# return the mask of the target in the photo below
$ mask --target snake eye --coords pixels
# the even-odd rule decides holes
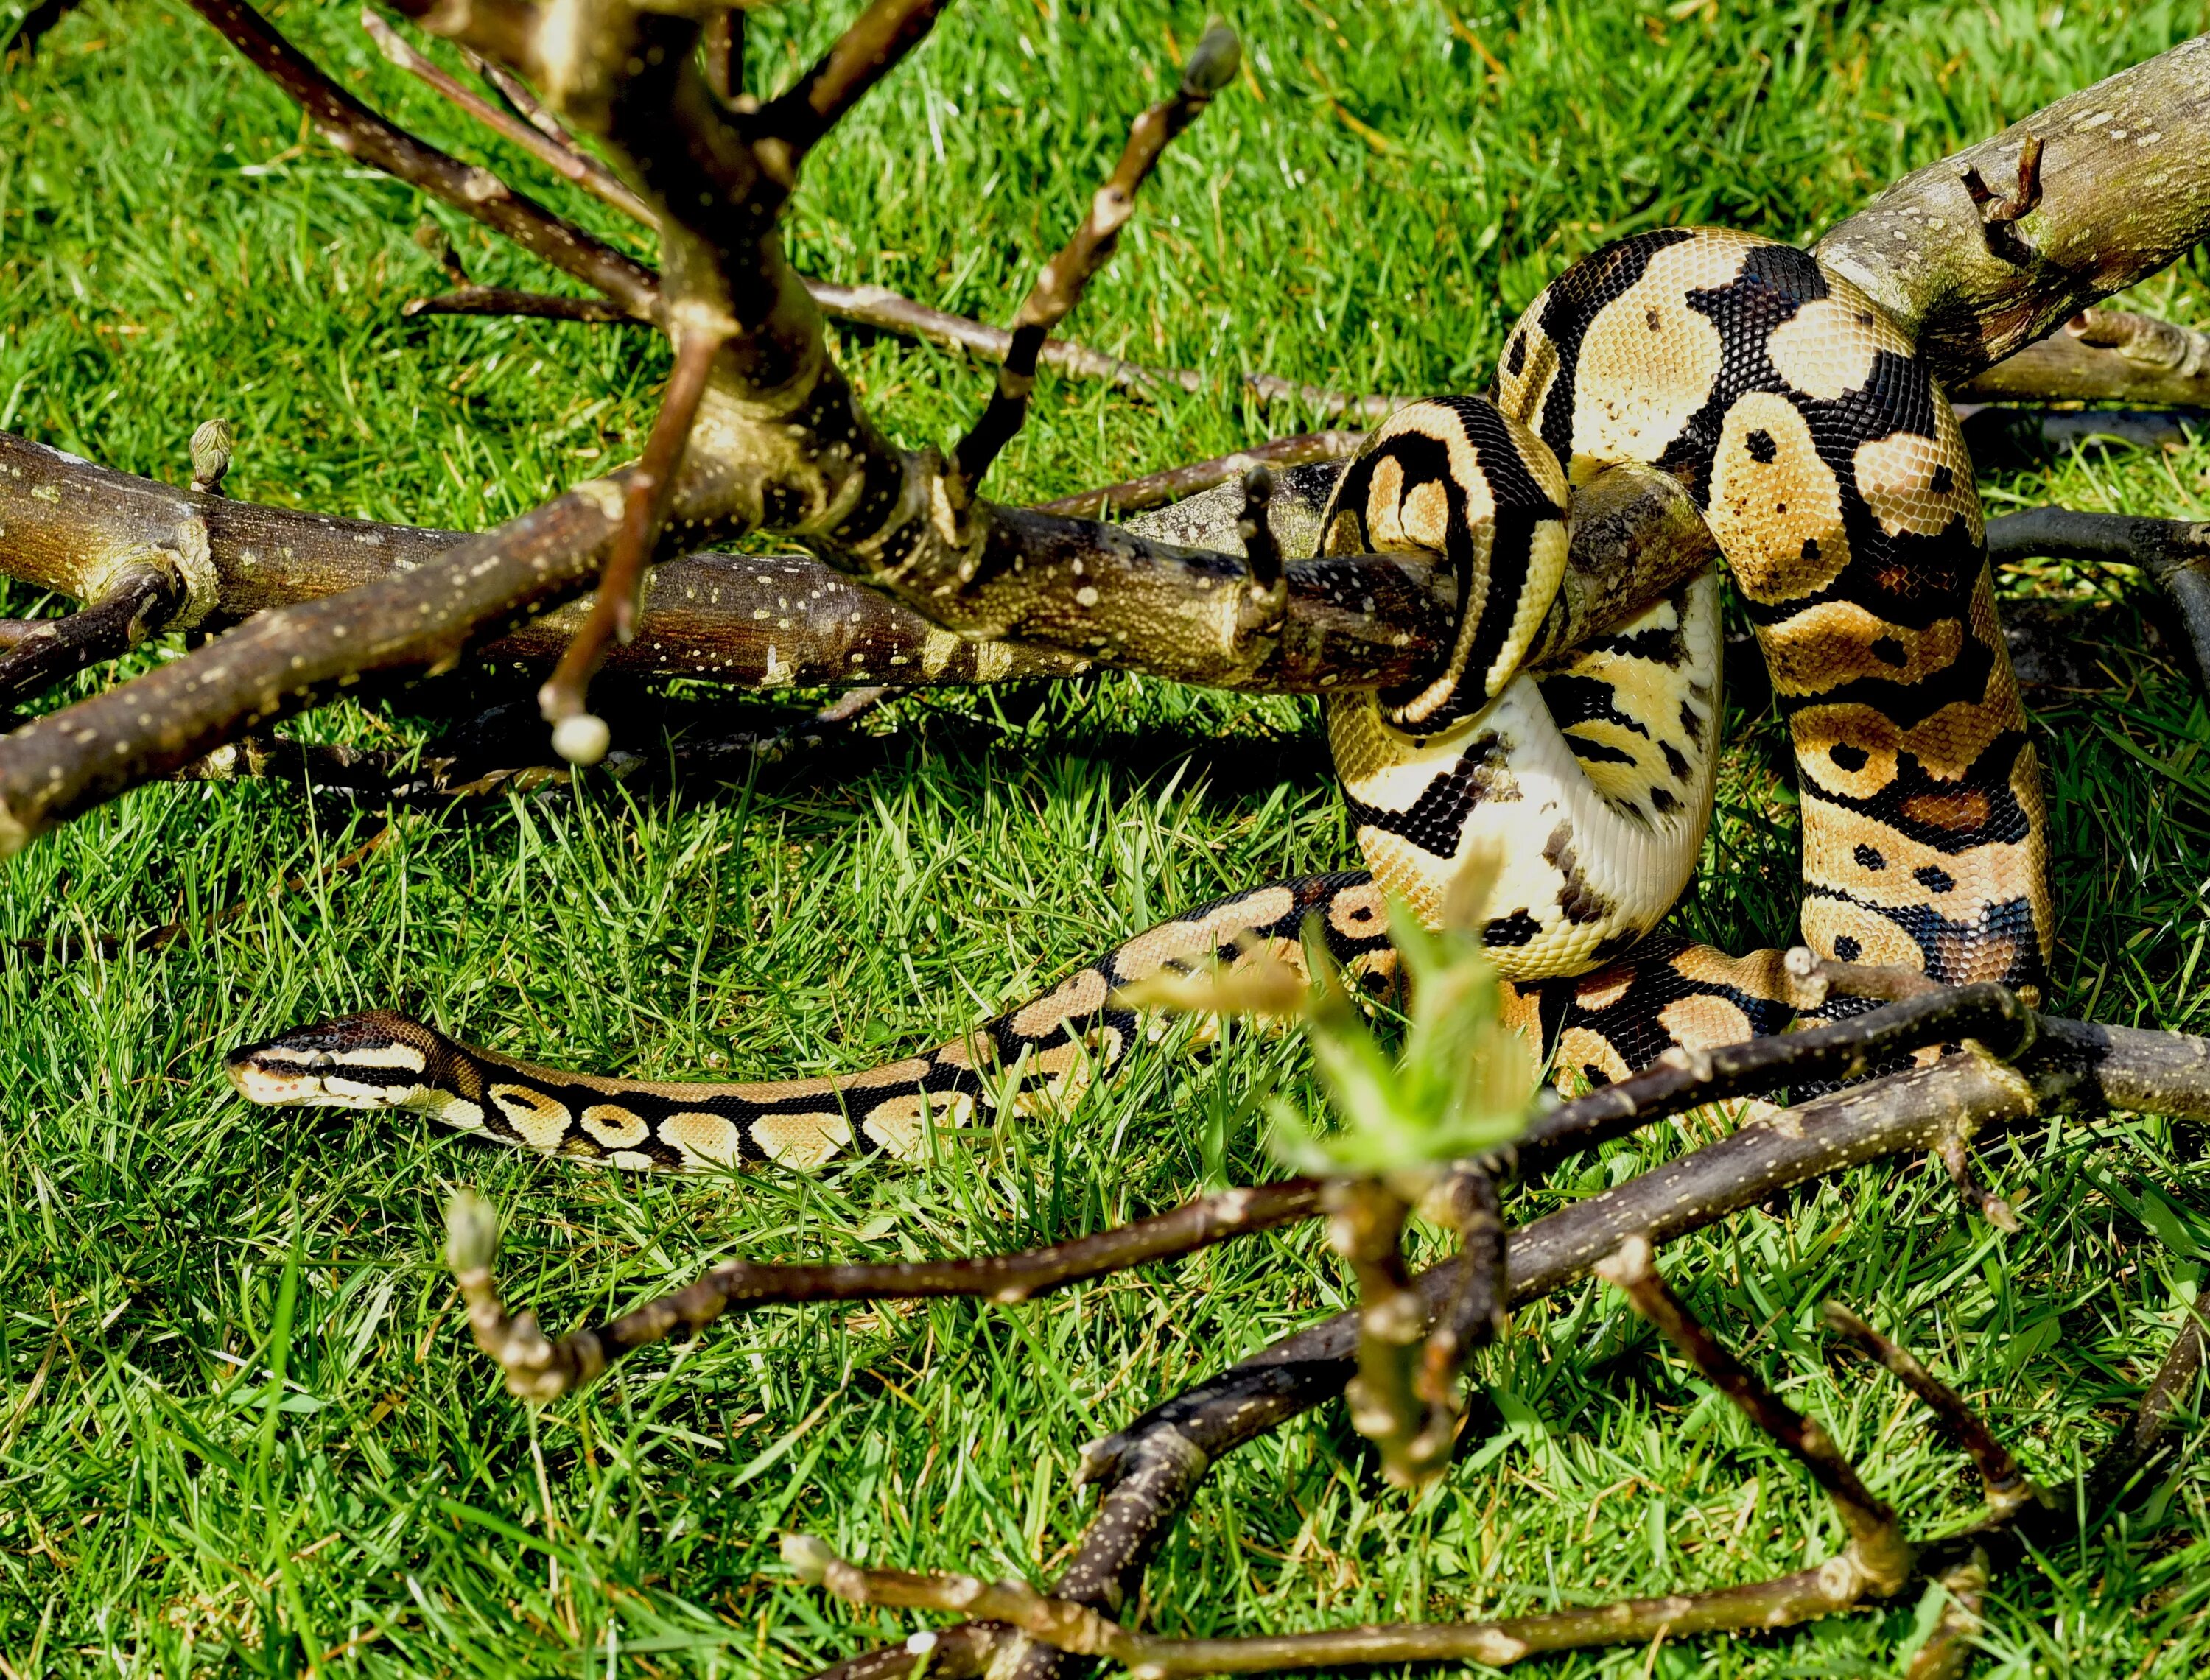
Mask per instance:
[[[305,1060],[302,1065],[303,1071],[316,1075],[323,1075],[330,1072],[339,1066],[338,1059],[328,1052],[317,1051]]]

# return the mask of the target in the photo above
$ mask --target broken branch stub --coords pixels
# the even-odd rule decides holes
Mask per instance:
[[[2210,235],[2210,146],[2203,142],[2210,96],[2210,36],[2200,36],[2041,110],[1985,141],[1905,177],[1819,240],[1814,251],[1823,265],[1862,286],[1911,336],[1938,380],[1952,387],[2043,337],[2071,316],[2171,264]],[[1985,223],[1969,182],[2013,183],[2031,149],[2034,194],[2006,196],[2004,208],[2030,196],[2034,204],[2004,220]]]

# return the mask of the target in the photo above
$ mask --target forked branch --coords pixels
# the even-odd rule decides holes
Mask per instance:
[[[1006,1658],[986,1625],[999,1621],[1055,1653],[1113,1658],[1144,1680],[1216,1673],[1267,1672],[1350,1664],[1474,1661],[1501,1668],[1542,1653],[1724,1630],[1787,1627],[1897,1593],[1911,1580],[1918,1557],[1890,1508],[1874,1497],[1822,1428],[1781,1400],[1701,1324],[1655,1273],[1646,1241],[1631,1237],[1597,1268],[1682,1355],[1827,1494],[1851,1538],[1841,1553],[1820,1565],[1751,1585],[1485,1621],[1364,1626],[1310,1634],[1179,1640],[1140,1634],[1080,1599],[1038,1593],[1026,1583],[854,1567],[809,1535],[786,1536],[782,1556],[794,1574],[854,1603],[947,1611],[977,1618],[945,1641],[931,1635],[908,1642],[907,1652],[924,1673],[971,1673],[976,1655]],[[1839,1318],[1951,1424],[1971,1436],[1983,1471],[2008,1466],[2004,1504],[1990,1500],[1990,1522],[1999,1526],[2032,1495],[2014,1466],[1955,1394],[1909,1356],[1843,1310]],[[947,1647],[957,1665],[936,1659]]]

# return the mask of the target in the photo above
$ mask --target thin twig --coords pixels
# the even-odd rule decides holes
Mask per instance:
[[[742,94],[746,12],[740,5],[721,10],[709,18],[702,33],[701,57],[708,83],[716,96],[727,104]]]
[[[1455,1430],[1434,1440],[1427,1428],[1428,1411],[1413,1390],[1427,1320],[1426,1303],[1410,1286],[1401,1249],[1402,1229],[1409,1207],[1391,1189],[1373,1179],[1352,1179],[1331,1183],[1327,1191],[1330,1245],[1352,1267],[1360,1292],[1358,1372],[1344,1390],[1354,1429],[1376,1446],[1386,1478],[1398,1486],[1416,1487],[1433,1478],[1447,1462]]]
[[[1233,31],[1217,22],[1209,27],[1192,53],[1174,95],[1146,109],[1132,123],[1124,151],[1111,175],[1095,195],[1089,212],[1060,252],[1046,264],[1017,312],[1012,336],[987,406],[955,449],[946,482],[957,510],[971,497],[995,459],[1023,424],[1035,382],[1038,354],[1048,333],[1078,305],[1091,278],[1111,259],[1122,228],[1133,214],[1136,196],[1174,140],[1207,108],[1216,94],[1230,81],[1241,62],[1241,45]]]
[[[721,330],[698,322],[677,335],[673,368],[646,449],[625,484],[621,523],[611,553],[605,564],[589,614],[539,695],[545,720],[555,725],[555,749],[571,763],[594,764],[604,756],[611,738],[606,724],[585,711],[587,687],[609,643],[633,636],[640,578],[655,544],[715,357],[728,340]]]
[[[946,0],[875,0],[824,55],[808,69],[790,89],[760,108],[756,129],[761,135],[774,136],[789,148],[794,165],[851,111],[888,71],[911,52],[930,32]]]
[[[1232,481],[1255,464],[1281,468],[1344,458],[1355,453],[1365,439],[1363,432],[1331,430],[1266,441],[1223,456],[1169,469],[1036,504],[1038,511],[1081,517],[1102,517],[1134,513],[1157,507]]]
[[[575,148],[563,144],[535,126],[494,106],[420,54],[372,10],[364,8],[359,20],[386,61],[418,79],[460,111],[523,150],[574,184],[585,188],[648,227],[657,229],[658,220],[649,208],[610,171]]]
[[[1909,1352],[1840,1303],[1829,1300],[1822,1310],[1827,1323],[1893,1375],[1932,1409],[1946,1436],[1971,1460],[1981,1478],[1985,1499],[1991,1513],[2000,1520],[2040,1494],[2013,1456],[1958,1394]]]
[[[469,286],[445,294],[412,299],[401,305],[401,316],[409,318],[420,316],[467,316],[531,318],[599,324],[646,325],[613,304],[601,299],[534,292],[494,286]]]
[[[1454,1172],[1445,1186],[1448,1223],[1458,1233],[1461,1284],[1440,1312],[1427,1340],[1414,1390],[1428,1406],[1428,1433],[1446,1432],[1453,1440],[1463,1418],[1457,1383],[1473,1352],[1501,1334],[1505,1323],[1504,1302],[1507,1286],[1506,1231],[1495,1179],[1484,1167],[1474,1163]]]
[[[2091,1509],[2105,1507],[2125,1494],[2146,1468],[2157,1460],[2173,1427],[2198,1391],[2205,1361],[2205,1309],[2199,1300],[2183,1307],[2186,1316],[2128,1424],[2088,1473],[2087,1484]]]
[[[190,0],[198,12],[303,109],[325,139],[341,152],[416,187],[504,235],[534,256],[597,290],[641,321],[656,319],[659,290],[652,272],[518,192],[488,171],[462,163],[383,119],[338,86],[244,0]]]
[[[1269,509],[1274,489],[1272,475],[1263,463],[1253,463],[1243,473],[1241,486],[1244,503],[1236,524],[1253,588],[1279,596],[1283,591],[1283,565],[1282,552],[1269,521]]]
[[[1899,1589],[1908,1573],[1911,1557],[1891,1508],[1874,1497],[1821,1426],[1789,1407],[1697,1321],[1655,1271],[1649,1241],[1637,1235],[1595,1269],[1627,1295],[1637,1310],[1766,1436],[1797,1461],[1828,1496],[1851,1538],[1846,1556],[1864,1571],[1863,1588],[1883,1595]]]

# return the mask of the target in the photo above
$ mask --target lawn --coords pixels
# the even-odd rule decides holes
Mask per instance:
[[[1253,1093],[1307,1082],[1298,1045],[1241,1038],[1210,1061],[1154,1048],[1064,1117],[947,1138],[932,1165],[651,1183],[493,1151],[418,1119],[250,1109],[220,1075],[227,1047],[319,1015],[383,1003],[505,1051],[610,1073],[759,1078],[856,1069],[957,1032],[1114,939],[1223,890],[1351,858],[1313,708],[1109,677],[1057,690],[902,699],[861,742],[724,786],[585,786],[444,816],[409,815],[361,865],[285,891],[385,825],[268,786],[147,787],[38,843],[0,877],[0,1674],[802,1675],[926,1619],[850,1610],[792,1581],[775,1541],[800,1527],[867,1562],[1048,1578],[1091,1508],[1072,1479],[1081,1443],[1348,1298],[1313,1230],[1260,1238],[1026,1304],[770,1310],[636,1358],[596,1389],[532,1416],[469,1345],[438,1249],[446,1195],[474,1183],[505,1212],[509,1293],[557,1329],[641,1301],[721,1256],[916,1256],[1052,1239],[1270,1176]],[[1373,4],[1259,0],[1238,9],[1250,69],[1170,155],[1072,329],[1101,348],[1221,375],[1207,392],[1147,402],[1048,376],[992,489],[1039,499],[1301,429],[1311,417],[1243,406],[1240,369],[1378,391],[1479,389],[1514,313],[1573,257],[1623,232],[1694,220],[1808,240],[1889,178],[2202,27],[2200,7],[2145,3]],[[295,111],[174,0],[90,0],[0,82],[0,427],[175,482],[199,418],[232,418],[238,496],[385,520],[476,528],[522,510],[638,448],[667,357],[646,334],[551,323],[400,320],[439,277],[409,237],[425,203],[309,136]],[[1757,1578],[1833,1554],[1839,1530],[1802,1478],[1594,1284],[1529,1308],[1479,1371],[1484,1436],[1428,1496],[1390,1492],[1337,1406],[1225,1461],[1167,1547],[1134,1613],[1160,1630],[1234,1632],[1518,1611]],[[2137,1394],[2210,1258],[2210,1176],[2201,1129],[2122,1115],[2053,1123],[1984,1162],[2026,1220],[2013,1237],[1965,1219],[1937,1168],[1895,1160],[1800,1193],[1666,1250],[1667,1274],[1800,1406],[1820,1417],[1919,1533],[1966,1522],[1978,1495],[1900,1391],[1830,1357],[1816,1310],[1835,1296],[1900,1336],[1965,1392],[2062,1498]],[[790,242],[806,271],[1004,321],[1205,16],[1159,0],[969,0],[808,166]],[[2002,586],[2051,602],[2098,671],[2089,686],[2031,695],[2053,794],[2064,1013],[2206,1031],[2210,711],[2146,578],[2047,564]],[[2210,1476],[2198,1459],[1995,1589],[1982,1673],[2196,1674],[2210,1661]],[[1762,703],[1734,710],[1720,816],[1682,924],[1736,950],[1791,938],[1797,852],[1784,737]],[[1926,1607],[1911,1602],[1790,1632],[1557,1659],[1537,1672],[1657,1676],[1890,1673]],[[642,252],[631,228],[477,133],[377,57],[349,6],[291,4],[276,19],[371,103]],[[2039,504],[2210,517],[2210,445],[2010,461],[1982,473],[1990,512]],[[904,442],[948,442],[987,391],[987,373],[926,347],[849,335],[841,348],[876,417]],[[1699,1141],[1670,1126],[1580,1159],[1511,1202],[1524,1219],[1628,1177]],[[847,14],[843,4],[758,15],[750,81],[779,85]],[[19,947],[54,930],[121,936],[172,920],[203,925],[164,948],[51,962]],[[407,743],[427,728],[403,708],[343,705],[296,726],[323,738]],[[545,271],[438,210],[476,280],[546,287]],[[2210,325],[2210,275],[2199,257],[2137,293],[2141,307]],[[58,611],[17,587],[0,612]]]

